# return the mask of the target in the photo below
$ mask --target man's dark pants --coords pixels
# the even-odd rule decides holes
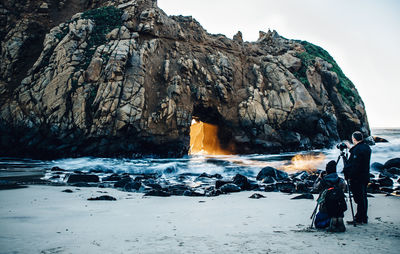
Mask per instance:
[[[352,181],[350,182],[351,192],[352,190],[354,200],[357,205],[357,212],[355,216],[355,220],[358,222],[368,223],[367,211],[368,207],[367,192],[367,184],[369,183],[363,183]]]

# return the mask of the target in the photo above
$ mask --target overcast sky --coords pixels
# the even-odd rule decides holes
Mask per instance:
[[[230,38],[240,30],[243,34],[244,41],[257,41],[259,31],[275,30],[281,35],[289,39],[298,39],[305,40],[322,47],[331,54],[347,76],[356,86],[366,106],[370,127],[400,127],[400,64],[400,0],[394,0],[252,0],[239,1],[233,0],[158,0],[158,6],[169,15],[178,15],[193,16],[210,33],[216,34],[221,33]]]

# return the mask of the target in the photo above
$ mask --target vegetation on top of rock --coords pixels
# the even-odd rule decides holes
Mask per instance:
[[[86,11],[82,15],[82,19],[91,19],[95,24],[92,31],[90,38],[88,41],[88,47],[85,53],[85,57],[86,61],[83,66],[84,69],[86,69],[90,63],[92,57],[97,47],[98,46],[104,44],[106,41],[106,35],[114,29],[121,27],[123,22],[121,18],[123,11],[113,6],[106,6],[108,7],[103,7]]]
[[[299,59],[300,58],[303,64],[299,71],[294,75],[304,84],[309,85],[306,75],[306,71],[309,65],[313,64],[316,57],[318,57],[324,60],[332,65],[331,71],[335,72],[338,75],[339,81],[337,88],[343,99],[345,103],[349,105],[352,108],[354,108],[356,103],[360,102],[360,97],[356,92],[354,84],[347,78],[331,55],[327,51],[320,47],[306,41],[297,41],[305,47],[305,51],[296,55]]]

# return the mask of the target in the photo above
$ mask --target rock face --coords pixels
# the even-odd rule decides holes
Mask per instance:
[[[349,139],[352,131],[359,130],[368,135],[370,131],[363,103],[351,81],[346,78],[331,56],[321,48],[307,42],[284,39],[274,31],[261,32],[257,42],[243,42],[240,32],[231,40],[222,35],[209,35],[194,18],[179,16],[168,16],[151,0],[121,1],[70,1],[63,4],[85,3],[72,5],[81,10],[91,7],[104,6],[75,14],[50,30],[45,36],[35,34],[30,24],[36,22],[42,32],[48,28],[37,21],[40,13],[57,13],[57,6],[40,4],[36,14],[28,15],[16,25],[9,20],[10,5],[1,5],[0,21],[7,26],[6,33],[1,35],[0,98],[0,155],[43,157],[85,156],[126,156],[149,154],[164,156],[181,156],[188,153],[189,145],[189,134],[192,118],[217,125],[219,129],[218,136],[222,146],[231,149],[233,153],[265,153],[326,147],[341,139]],[[43,41],[39,54],[26,51],[30,40]],[[27,9],[28,2],[19,6]]]

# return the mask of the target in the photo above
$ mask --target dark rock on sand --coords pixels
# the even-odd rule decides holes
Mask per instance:
[[[168,192],[172,194],[173,195],[179,195],[179,196],[184,194],[185,191],[190,189],[189,187],[183,184],[177,184],[175,185],[169,186],[168,188]]]
[[[276,183],[276,188],[281,192],[287,193],[291,193],[295,192],[295,184],[289,181],[284,181],[286,182],[280,182]]]
[[[94,182],[99,182],[99,178],[97,175],[85,174],[73,174],[68,177],[67,183],[80,183],[85,182],[83,183]]]
[[[103,182],[108,181],[120,181],[122,179],[120,175],[119,177],[119,175],[115,173],[111,175],[103,178],[102,180]]]
[[[307,179],[310,175],[309,173],[305,171],[300,171],[302,172],[298,172],[292,175],[291,176],[292,179],[295,180],[303,180]]]
[[[380,184],[374,181],[375,182],[370,182],[367,187],[367,193],[379,193],[380,191]]]
[[[60,172],[67,171],[63,169],[56,166],[54,167],[52,167],[50,171],[56,171]]]
[[[172,195],[168,192],[160,190],[151,190],[144,195],[145,196],[151,196],[166,197],[170,196]]]
[[[115,183],[114,186],[116,188],[121,188],[125,187],[125,185],[129,183],[133,183],[133,179],[129,177],[124,177],[126,178],[123,178]]]
[[[393,180],[391,178],[387,177],[382,177],[384,178],[380,178],[377,180],[380,185],[380,186],[385,187],[393,186]]]
[[[392,168],[387,169],[387,173],[388,172],[395,175],[400,175],[400,168],[394,167],[390,167]]]
[[[385,143],[389,142],[387,139],[376,136],[373,136],[373,139],[375,143]]]
[[[240,187],[235,184],[231,183],[226,183],[228,184],[223,185],[220,189],[222,192],[227,193],[235,192],[239,192],[241,191]]]
[[[256,199],[265,198],[265,196],[262,196],[264,195],[257,193],[252,194],[249,198]]]
[[[92,198],[88,198],[87,200],[92,201],[116,201],[116,198],[113,197],[108,195],[103,195],[101,196]]]
[[[26,188],[29,186],[19,184],[15,182],[4,181],[0,181],[0,190],[18,189],[21,188]]]
[[[262,169],[261,170],[258,174],[256,178],[257,180],[261,180],[268,176],[272,177],[277,180],[283,180],[288,178],[288,174],[285,172],[268,166]]]
[[[273,177],[269,176],[267,176],[260,181],[263,183],[269,184],[271,183],[275,183],[276,181]]]
[[[397,168],[400,168],[400,158],[394,158],[389,160],[384,164],[384,167],[387,169],[394,167]]]
[[[296,182],[295,184],[296,188],[296,192],[301,193],[306,193],[310,191],[306,183],[304,182]]]
[[[252,186],[247,177],[240,174],[238,174],[233,177],[233,183],[237,185],[242,190],[251,190],[252,188]]]
[[[276,188],[276,184],[266,184],[268,185],[264,185],[264,191],[267,192],[272,192],[277,190]]]
[[[196,190],[187,190],[182,194],[185,196],[205,196],[205,192],[204,191]]]
[[[386,187],[382,187],[379,189],[383,192],[388,193],[392,193],[394,190],[392,188]]]
[[[61,192],[69,193],[73,193],[74,192],[70,189],[66,189]]]
[[[224,193],[219,189],[214,189],[206,192],[206,196],[211,197],[218,196]]]
[[[201,178],[211,178],[222,179],[222,176],[219,174],[218,173],[211,175],[204,172],[198,177]]]
[[[383,170],[385,167],[384,165],[378,162],[375,162],[371,164],[370,168],[374,170],[379,171]]]
[[[229,183],[234,183],[231,181],[217,180],[215,184],[215,188],[218,189],[222,186]]]
[[[389,172],[385,169],[380,172],[382,173],[379,173],[379,178],[387,177],[394,178],[394,175]]]
[[[309,175],[306,179],[307,180],[312,182],[313,183],[317,180],[320,173],[321,172],[323,171],[318,171],[316,172],[315,172]]]
[[[292,200],[301,199],[311,199],[313,200],[314,198],[312,194],[308,193],[304,193],[304,194],[299,195],[292,198],[291,198]]]
[[[132,181],[134,182],[129,182],[122,188],[126,191],[135,191],[133,190],[138,191],[140,189],[141,185],[142,185],[140,181]]]
[[[162,186],[153,179],[148,179],[142,182],[145,185],[157,190],[161,190],[163,189]]]

